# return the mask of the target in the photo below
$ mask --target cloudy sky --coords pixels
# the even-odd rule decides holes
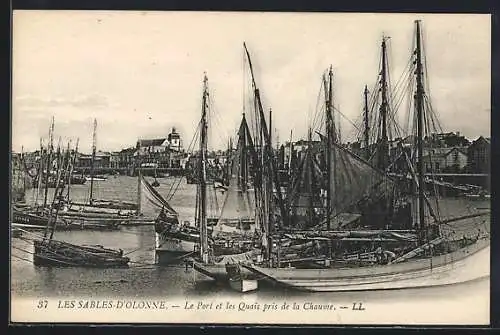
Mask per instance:
[[[241,43],[246,42],[251,54],[257,81],[262,92],[264,108],[273,110],[273,127],[280,142],[286,140],[293,128],[295,138],[305,136],[310,113],[315,110],[323,71],[331,64],[334,70],[335,82],[335,103],[341,112],[352,121],[357,120],[362,110],[362,93],[364,85],[373,86],[378,70],[380,41],[383,34],[390,36],[391,78],[396,82],[407,63],[410,55],[415,19],[422,19],[432,101],[445,131],[459,131],[470,139],[490,134],[490,17],[486,15],[430,14],[240,13],[50,11],[15,11],[13,19],[13,102],[12,145],[14,151],[37,149],[41,137],[47,137],[51,117],[55,116],[55,136],[65,140],[79,138],[81,151],[88,152],[92,145],[92,118],[98,119],[97,143],[99,150],[117,150],[135,145],[138,138],[166,137],[172,126],[178,127],[185,144],[189,143],[199,118],[203,72],[208,75],[214,108],[218,120],[211,131],[218,133],[211,142],[215,146],[225,146],[228,136],[234,135],[241,116],[244,94],[249,81]],[[342,127],[347,138],[353,131],[351,124],[344,119]]]

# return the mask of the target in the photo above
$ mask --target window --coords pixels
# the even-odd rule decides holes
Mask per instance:
[[[435,166],[435,170],[438,171],[439,171],[440,166],[438,161],[437,163],[436,161]]]

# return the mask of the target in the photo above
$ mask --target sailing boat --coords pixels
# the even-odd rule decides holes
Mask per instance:
[[[127,267],[130,259],[123,256],[123,251],[105,248],[102,246],[77,245],[62,241],[55,240],[53,237],[56,229],[59,210],[62,206],[62,202],[64,189],[64,183],[57,183],[56,190],[50,209],[49,219],[42,239],[34,239],[34,264],[46,266],[69,266],[92,267]],[[63,180],[68,177],[70,165],[69,143],[62,174]]]
[[[214,219],[207,217],[207,224],[213,238],[211,242],[218,253],[230,253],[230,250],[237,251],[242,248],[239,244],[242,240],[230,241],[234,237],[240,237],[246,233],[247,237],[252,235],[254,226],[254,209],[253,190],[250,186],[248,173],[249,165],[247,157],[249,135],[249,131],[244,115],[240,126],[238,146],[235,153],[231,159],[232,176],[229,186],[225,193],[225,198],[220,215],[215,221],[215,225],[209,225]],[[153,185],[143,180],[144,188],[143,193],[148,194],[156,199],[156,207],[162,209],[156,221],[155,227],[156,233],[156,248],[157,260],[161,263],[170,263],[181,260],[193,253],[200,238],[200,229],[188,225],[180,226],[178,219],[178,214],[159,193],[152,189]]]
[[[256,277],[240,265],[245,263],[249,264],[260,261],[267,251],[269,242],[268,237],[271,231],[269,222],[273,222],[275,217],[274,206],[274,190],[276,190],[278,201],[281,201],[281,190],[279,186],[274,189],[273,185],[279,185],[276,164],[272,156],[271,133],[267,126],[258,88],[256,84],[250,57],[246,44],[244,42],[245,55],[248,62],[251,74],[255,106],[256,134],[254,143],[249,145],[252,167],[255,199],[253,209],[255,213],[255,231],[251,234],[242,234],[227,238],[216,233],[218,229],[214,229],[213,244],[209,244],[207,232],[204,228],[200,229],[200,251],[199,258],[193,261],[193,268],[197,271],[220,282],[228,282],[234,288],[242,292],[257,289]],[[238,242],[237,250],[217,250],[218,243],[215,238],[218,234],[223,241],[233,240]],[[239,134],[252,141],[244,118]],[[200,206],[199,220],[201,227],[206,227],[202,202]],[[200,198],[203,202],[204,181],[202,180],[199,187]],[[218,226],[223,232],[225,224],[223,220],[219,220]],[[199,166],[201,176],[204,176],[204,163]],[[200,149],[202,153],[206,151],[206,146],[202,141]],[[241,187],[246,188],[244,183],[235,183]],[[205,106],[201,114],[205,116]],[[281,206],[282,215],[285,207]],[[258,148],[258,152],[253,150],[252,148]]]
[[[260,243],[259,236],[256,232],[258,228],[255,219],[255,191],[252,185],[250,156],[255,156],[253,145],[245,115],[243,115],[238,134],[238,143],[230,165],[231,171],[229,178],[229,184],[220,217],[215,225],[208,231],[210,238],[208,243],[209,253],[208,260],[193,261],[193,269],[219,282],[228,282],[239,291],[256,290],[255,282],[247,277],[252,274],[238,266],[239,262],[247,262],[260,255]]]
[[[230,234],[235,233],[240,236],[243,232],[252,233],[255,229],[255,199],[252,179],[250,170],[252,166],[250,162],[250,156],[255,154],[252,141],[249,127],[246,120],[245,114],[243,114],[238,133],[238,138],[236,150],[230,157],[228,185],[225,192],[226,196],[223,204],[220,216],[216,224],[213,228],[213,234]]]
[[[455,284],[489,276],[489,236],[463,237],[459,239],[454,239],[443,232],[442,226],[452,221],[471,219],[477,224],[482,213],[445,220],[440,220],[433,210],[424,190],[425,185],[423,162],[424,112],[424,95],[421,36],[420,31],[420,21],[416,21],[416,49],[414,53],[416,70],[416,92],[415,96],[417,153],[417,171],[413,171],[413,165],[407,156],[408,166],[418,192],[418,221],[411,222],[410,229],[389,229],[385,228],[352,230],[349,225],[336,219],[342,211],[342,206],[347,204],[343,195],[351,195],[349,202],[355,197],[362,196],[368,189],[353,186],[349,181],[357,170],[359,185],[369,185],[371,189],[375,188],[376,194],[383,195],[383,190],[392,189],[393,181],[385,177],[385,173],[372,166],[365,160],[357,156],[336,141],[332,118],[332,107],[331,80],[329,87],[327,115],[327,138],[328,188],[327,214],[324,231],[303,231],[284,234],[291,239],[323,243],[323,256],[307,262],[292,260],[281,261],[280,256],[280,245],[277,244],[274,261],[266,264],[241,264],[248,270],[278,284],[300,290],[320,292],[397,289]],[[379,176],[378,181],[370,183],[369,175],[376,174],[377,170]],[[433,218],[435,222],[427,222],[426,217],[426,209]],[[376,249],[372,251],[365,250],[377,245]],[[273,239],[280,238],[280,234],[275,234]],[[346,173],[339,173],[349,167]]]
[[[191,226],[188,221],[181,225],[179,221],[179,215],[168,203],[154,188],[154,186],[142,178],[142,194],[147,197],[150,203],[154,204],[156,208],[161,208],[161,212],[155,221],[155,253],[156,263],[161,264],[170,264],[177,263],[196,253],[200,239],[201,229],[198,220],[196,226]],[[204,201],[205,218],[207,222],[213,221],[213,218],[209,218],[206,211],[208,195],[208,190],[206,186],[206,179],[205,179],[203,195],[199,195],[199,179],[197,183],[198,194],[197,201]],[[205,110],[207,104],[208,94],[207,80],[205,76],[203,95],[203,109]],[[202,136],[207,136],[204,126],[204,120],[200,121],[200,144],[204,141]],[[196,162],[199,167],[202,163],[202,158],[206,160],[206,149],[205,156],[201,156]],[[200,215],[199,214],[201,204],[197,203],[197,208],[196,215]],[[205,173],[202,178],[207,178]],[[202,155],[200,148],[199,155]],[[206,110],[204,116],[206,119]]]
[[[84,203],[79,202],[69,201],[66,212],[78,212],[79,215],[87,214],[91,214],[119,216],[132,216],[138,213],[138,204],[122,201],[94,199],[94,181],[105,181],[107,178],[103,176],[96,176],[94,172],[95,171],[96,151],[97,120],[94,118],[93,127],[93,132],[92,153],[90,171],[90,177],[85,178],[90,182],[89,195],[88,201]]]
[[[17,226],[26,228],[43,229],[47,226],[49,219],[49,215],[50,209],[47,205],[48,197],[48,185],[49,175],[43,171],[52,171],[56,178],[56,185],[67,184],[67,189],[66,198],[62,196],[61,201],[56,204],[62,208],[57,217],[58,222],[57,230],[78,230],[82,229],[101,230],[116,230],[120,229],[120,224],[131,223],[142,221],[137,214],[140,214],[138,210],[132,211],[122,210],[114,208],[106,208],[106,204],[112,206],[117,204],[112,201],[107,202],[103,201],[90,203],[81,204],[75,203],[70,200],[70,189],[73,169],[78,151],[78,143],[75,150],[71,153],[70,170],[64,178],[61,173],[63,169],[62,162],[63,158],[59,150],[55,153],[53,146],[54,118],[52,120],[49,132],[49,146],[45,150],[41,142],[40,158],[38,164],[38,175],[37,173],[38,184],[35,189],[34,206],[25,206],[13,205],[13,221]],[[44,183],[44,192],[42,205],[39,204],[39,192],[42,187]],[[90,184],[90,193],[93,194],[93,183]],[[94,153],[95,151],[95,136],[94,138]]]
[[[154,187],[159,187],[160,185],[160,184],[157,179],[158,175],[157,177],[157,164],[155,164],[154,171],[154,180],[152,184],[150,184]]]

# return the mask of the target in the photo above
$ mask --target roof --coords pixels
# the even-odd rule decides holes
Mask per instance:
[[[444,157],[448,155],[454,151],[457,151],[465,155],[467,155],[467,148],[465,147],[439,147],[437,148],[428,148],[424,149],[424,155],[422,156],[426,157],[430,155],[428,154],[431,154],[433,158],[442,157]]]
[[[447,148],[450,149],[444,156],[446,156],[455,151],[457,151],[463,154],[463,155],[467,155],[467,148],[465,147],[455,147],[451,148]]]
[[[138,140],[138,144],[141,148],[142,147],[160,146],[168,139],[164,138],[159,138],[161,139],[140,139]]]
[[[136,151],[136,148],[131,147],[131,148],[122,149],[120,152],[121,153],[125,153],[130,152],[132,153]]]
[[[479,143],[484,142],[482,143],[489,144],[490,144],[490,138],[485,138],[482,136],[481,136],[475,141],[474,142],[474,143],[478,142]]]

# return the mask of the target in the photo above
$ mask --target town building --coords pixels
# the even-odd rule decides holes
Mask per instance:
[[[424,139],[424,145],[427,147],[466,147],[470,145],[470,142],[463,136],[458,132],[449,132],[447,133],[435,133],[428,136]]]
[[[467,152],[468,160],[467,168],[469,173],[479,173],[490,174],[490,161],[491,163],[490,154],[490,139],[481,136],[474,141],[468,148]]]
[[[136,148],[132,147],[124,149],[123,149],[119,152],[118,157],[118,168],[122,169],[125,168],[130,168],[134,166],[135,162],[135,158]]]
[[[171,132],[168,136],[167,138],[169,143],[169,148],[171,151],[180,152],[181,152],[182,148],[181,137],[179,133],[177,131],[175,127],[173,127]]]
[[[137,142],[134,154],[136,161],[140,162],[141,166],[147,167],[166,168],[177,168],[181,166],[181,161],[186,158],[182,148],[182,142],[180,134],[177,131],[174,126],[166,138],[146,139],[139,139]]]
[[[138,139],[136,146],[136,156],[146,156],[157,153],[164,152],[169,148],[169,142],[167,138],[157,138],[155,139]]]
[[[110,164],[110,153],[106,152],[98,151],[95,155],[94,163],[93,165],[94,169],[98,169],[109,168]],[[78,153],[75,163],[75,169],[82,169],[86,170],[92,168],[92,154]]]
[[[426,172],[441,173],[464,173],[467,166],[467,147],[439,147],[437,148],[425,148],[423,157],[424,167]]]

